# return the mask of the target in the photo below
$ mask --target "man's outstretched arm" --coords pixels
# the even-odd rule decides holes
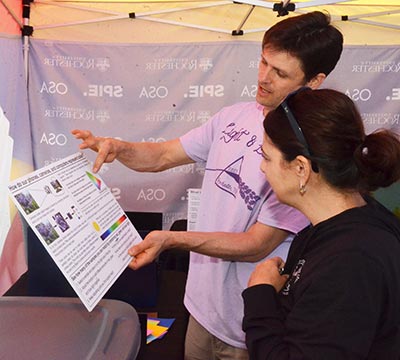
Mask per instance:
[[[71,132],[77,139],[83,140],[79,147],[81,150],[90,149],[98,153],[97,157],[94,163],[93,171],[98,172],[102,165],[117,160],[132,170],[143,172],[159,172],[177,166],[195,162],[187,156],[181,144],[179,139],[159,143],[141,142],[129,142],[107,137],[100,137],[94,136],[89,130],[80,130],[76,129]]]

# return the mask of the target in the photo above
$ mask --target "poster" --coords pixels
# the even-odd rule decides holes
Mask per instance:
[[[10,183],[8,187],[11,196],[19,211],[23,215],[50,255],[73,288],[87,309],[92,310],[130,262],[131,258],[128,254],[128,249],[142,240],[140,236],[104,182],[97,174],[93,174],[88,161],[82,153],[76,153],[15,180]]]

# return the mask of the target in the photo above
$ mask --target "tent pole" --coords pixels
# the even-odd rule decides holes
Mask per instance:
[[[23,20],[22,34],[23,40],[23,53],[24,65],[26,85],[28,86],[29,57],[29,37],[32,35],[33,31],[33,27],[29,25],[30,17],[30,4],[31,0],[23,0],[23,14],[22,12]]]
[[[349,19],[350,22],[354,22],[361,23],[369,25],[374,25],[374,26],[390,28],[399,30],[400,28],[400,26],[399,25],[391,24],[387,24],[380,22],[367,20],[361,19]]]
[[[248,19],[255,8],[257,6],[253,5],[249,8],[249,9],[248,13],[247,13],[242,21],[236,29],[232,31],[232,35],[243,35],[242,27],[243,27],[245,23]]]
[[[26,86],[28,86],[28,67],[29,61],[28,63],[29,47],[29,37],[27,36],[23,36],[23,52],[24,68],[24,72],[25,76]]]

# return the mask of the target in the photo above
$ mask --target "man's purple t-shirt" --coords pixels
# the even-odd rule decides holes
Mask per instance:
[[[196,230],[204,232],[244,232],[257,221],[266,225],[296,233],[310,222],[296,210],[280,203],[277,199],[260,168],[262,158],[261,153],[264,132],[263,125],[263,107],[255,102],[247,102],[224,108],[203,125],[192,130],[180,138],[183,147],[188,156],[197,162],[206,163]],[[244,333],[241,328],[243,313],[242,291],[246,288],[249,277],[257,263],[227,261],[217,258],[202,255],[192,252],[190,256],[190,263],[184,303],[191,315],[206,329],[221,340],[235,347],[245,348]],[[268,256],[280,256],[285,260],[292,237],[291,236]]]

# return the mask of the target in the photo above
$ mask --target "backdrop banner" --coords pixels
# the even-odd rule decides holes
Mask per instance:
[[[261,51],[259,42],[176,44],[88,44],[57,41],[32,40],[30,55],[30,74],[29,91],[34,161],[35,167],[41,167],[75,152],[79,143],[69,133],[74,128],[89,129],[96,135],[122,138],[128,141],[148,141],[159,142],[178,137],[190,129],[201,124],[222,107],[240,101],[252,101],[256,95],[258,63]],[[400,88],[397,80],[400,67],[400,49],[396,47],[374,47],[353,46],[345,48],[340,63],[323,85],[343,91],[357,103],[365,119],[365,125],[368,132],[382,127],[400,130]],[[135,173],[118,163],[104,165],[100,173],[125,211],[163,212],[165,229],[176,219],[187,217],[187,189],[200,187],[204,168],[200,165],[189,165],[155,174]],[[87,151],[88,158],[94,160],[94,153]]]
[[[220,108],[238,101],[252,101],[256,93],[257,72],[260,49],[258,42],[223,43],[136,45],[89,44],[42,41],[32,41],[30,56],[30,76],[29,91],[34,161],[35,167],[41,167],[77,151],[78,142],[69,134],[73,128],[89,129],[96,135],[118,137],[128,141],[163,141],[177,137],[205,121]],[[400,90],[396,81],[400,66],[400,51],[398,47],[351,47],[345,49],[341,61],[324,85],[343,91],[357,103],[365,119],[365,125],[368,132],[382,127],[400,130],[399,110]],[[164,213],[164,228],[168,228],[175,219],[187,217],[187,189],[201,186],[203,168],[198,165],[188,165],[156,174],[135,173],[114,162],[103,167],[101,174],[122,206],[126,211],[151,211]],[[87,152],[92,160],[94,155]]]

